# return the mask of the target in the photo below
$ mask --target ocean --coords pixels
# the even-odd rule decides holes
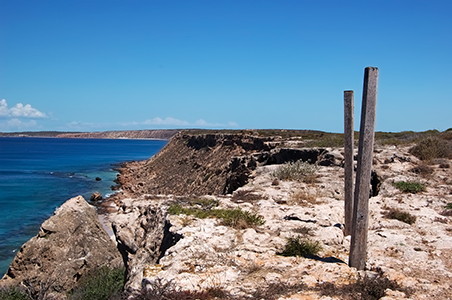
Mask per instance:
[[[167,142],[157,140],[97,139],[24,138],[0,137],[0,277],[4,274],[20,246],[38,232],[40,224],[51,215],[57,207],[70,198],[79,195],[89,199],[92,193],[99,192],[105,196],[112,193],[111,186],[116,185],[113,181],[118,173],[114,170],[122,162],[147,159],[158,152]],[[102,180],[95,180],[98,176]]]

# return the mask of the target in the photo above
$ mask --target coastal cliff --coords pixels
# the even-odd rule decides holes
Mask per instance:
[[[14,132],[8,133],[4,132],[0,132],[0,137],[31,137],[74,138],[85,138],[108,139],[153,139],[168,140],[179,131],[177,130],[128,130],[124,131],[110,131],[88,132],[68,132],[48,131],[26,132]]]
[[[450,299],[452,271],[452,242],[451,227],[452,179],[451,156],[425,162],[414,155],[413,145],[377,145],[374,152],[373,172],[378,180],[369,202],[370,214],[367,270],[360,272],[347,266],[351,238],[343,234],[344,197],[343,192],[343,149],[337,147],[305,148],[302,140],[289,137],[253,135],[248,132],[238,134],[181,132],[174,136],[161,152],[149,160],[125,164],[118,178],[122,191],[103,203],[104,219],[114,233],[117,247],[116,257],[121,256],[126,270],[124,296],[130,299],[382,299]],[[23,249],[11,267],[10,278],[26,262]],[[399,187],[400,183],[414,183],[420,190],[412,191]],[[297,168],[282,176],[280,171],[297,161]],[[32,239],[46,240],[45,222],[40,236]],[[300,247],[307,247],[313,252],[298,252]],[[37,272],[41,270],[34,259],[32,264]],[[82,235],[90,235],[89,229]]]
[[[257,166],[276,164],[299,160],[322,164],[334,164],[334,156],[328,156],[328,151],[321,148],[288,149],[280,136],[265,137],[252,135],[248,133],[242,134],[193,134],[188,131],[175,135],[171,140],[157,155],[146,161],[127,163],[121,170],[117,180],[122,190],[121,197],[146,194],[200,195],[219,195],[230,194],[235,190],[248,182]]]

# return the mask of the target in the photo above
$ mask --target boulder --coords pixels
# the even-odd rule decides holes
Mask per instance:
[[[66,291],[70,291],[85,274],[102,266],[117,267],[122,265],[121,257],[114,244],[99,222],[95,208],[87,203],[83,197],[79,196],[67,201],[56,210],[54,214],[42,224],[38,234],[23,245],[11,264],[7,272],[0,282],[0,286],[25,286],[31,293],[35,292],[40,294],[44,291],[54,299],[66,299]]]
[[[91,195],[90,200],[90,201],[95,202],[101,201],[103,199],[102,194],[98,192],[95,192]]]

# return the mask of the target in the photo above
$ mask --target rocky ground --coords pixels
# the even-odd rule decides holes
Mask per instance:
[[[360,278],[372,278],[383,276],[399,285],[387,290],[385,299],[450,299],[452,295],[452,222],[445,206],[452,201],[452,172],[450,160],[442,160],[427,166],[408,153],[408,147],[378,147],[375,152],[374,169],[382,179],[378,196],[369,199],[370,214],[367,273],[358,272],[347,265],[351,236],[344,236],[342,228],[344,208],[342,154],[340,150],[328,149],[336,163],[329,166],[316,166],[315,175],[308,179],[293,181],[275,180],[274,172],[280,165],[257,166],[251,175],[249,182],[230,195],[201,197],[202,202],[182,197],[145,194],[137,198],[128,198],[121,200],[118,212],[108,215],[117,233],[118,241],[128,247],[129,269],[134,269],[127,285],[129,291],[138,290],[144,285],[151,289],[168,288],[168,282],[175,289],[194,291],[220,289],[235,297],[259,299],[346,299],[348,287]],[[238,208],[263,216],[265,224],[246,228],[223,226],[217,218],[200,219],[186,214],[174,215],[165,213],[173,203],[203,207],[203,203],[219,204],[214,209],[222,208],[231,209]],[[322,249],[316,258],[295,257],[285,257],[277,254],[283,250],[288,238],[297,237],[320,242]],[[161,212],[158,219],[164,219],[169,230],[166,234],[173,242],[163,247],[164,253],[156,254],[157,245],[146,247],[152,241],[146,238],[151,206],[154,214]],[[401,192],[392,184],[397,181],[415,181],[426,185],[426,191],[414,194]],[[415,217],[415,222],[411,225],[385,215],[394,207]],[[134,250],[142,247],[149,249],[141,254]]]

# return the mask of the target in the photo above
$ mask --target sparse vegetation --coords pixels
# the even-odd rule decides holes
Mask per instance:
[[[421,164],[409,170],[412,172],[416,174],[418,174],[422,176],[427,176],[433,173],[434,172],[433,168],[425,164]]]
[[[233,194],[232,199],[232,200],[237,201],[255,201],[269,198],[265,195],[260,194],[253,190],[238,190]]]
[[[333,297],[340,297],[340,299],[363,300],[376,300],[385,296],[385,292],[387,289],[396,290],[404,293],[408,295],[412,294],[410,290],[402,288],[394,281],[389,280],[380,273],[373,277],[365,276],[358,279],[355,283],[339,286],[337,286],[332,283],[324,283],[317,286],[318,289],[322,295]]]
[[[270,283],[268,286],[260,287],[252,294],[250,299],[257,299],[274,300],[278,299],[282,296],[295,293],[304,290],[308,290],[307,286],[302,283],[292,284],[281,282],[276,282],[274,283]]]
[[[272,175],[277,178],[281,180],[302,180],[306,178],[311,179],[312,175],[316,172],[317,168],[315,165],[299,160],[299,161],[287,163],[280,166],[274,171]]]
[[[178,204],[169,206],[168,213],[176,215],[182,214],[189,215],[202,219],[207,218],[216,218],[220,219],[223,225],[228,226],[235,228],[241,229],[255,226],[262,225],[266,222],[262,216],[245,211],[238,208],[234,209],[203,209],[192,207],[184,207]]]
[[[205,209],[210,209],[219,205],[219,201],[217,199],[209,198],[192,198],[194,199],[190,199],[189,202],[190,204],[198,206]]]
[[[308,258],[316,257],[318,253],[322,250],[321,244],[317,241],[313,241],[309,239],[303,238],[299,236],[297,237],[292,237],[288,239],[286,244],[284,250],[277,254],[284,256],[300,256]]]
[[[444,209],[441,213],[441,215],[446,216],[452,216],[452,203],[448,203],[444,208]]]
[[[398,182],[394,182],[393,184],[396,188],[405,193],[412,193],[414,194],[425,191],[426,190],[425,186],[421,183],[412,181],[396,181]]]
[[[312,205],[314,204],[318,204],[317,197],[318,197],[317,193],[309,192],[305,190],[298,190],[291,195],[291,202],[298,205],[302,206],[306,206],[310,204]]]
[[[172,281],[164,282],[158,279],[150,283],[148,287],[143,287],[139,294],[128,299],[139,300],[207,300],[216,299],[220,300],[233,299],[237,299],[220,287],[214,287],[203,290],[194,291],[190,290],[178,290]]]
[[[407,212],[405,212],[395,208],[389,208],[389,210],[384,214],[386,218],[393,219],[395,219],[411,225],[415,223],[416,219],[416,217]]]
[[[9,287],[7,288],[0,288],[0,299],[5,300],[31,300],[32,298],[27,295],[27,293],[15,287]]]
[[[105,300],[110,299],[114,296],[119,297],[124,285],[124,269],[122,268],[111,269],[106,267],[102,267],[87,275],[81,279],[78,285],[69,295],[69,300],[82,300],[86,299],[95,300]]]
[[[314,231],[313,228],[308,227],[304,226],[300,226],[300,227],[294,229],[294,232],[300,234],[304,236],[310,236],[314,235]]]

